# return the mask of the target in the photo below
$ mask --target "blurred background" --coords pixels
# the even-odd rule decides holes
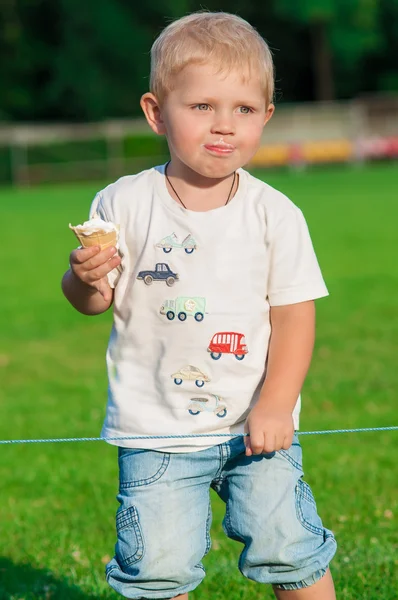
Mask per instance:
[[[161,0],[145,3],[127,0],[3,0],[0,4],[0,183],[33,184],[48,181],[112,178],[150,166],[165,159],[167,152],[165,140],[152,135],[142,117],[138,99],[148,89],[149,51],[155,38],[167,22],[190,12],[203,9],[235,12],[252,23],[265,38],[272,49],[276,66],[276,114],[265,130],[262,146],[251,166],[301,166],[329,162],[342,162],[398,158],[398,0],[246,0],[209,0],[204,4],[196,0]]]

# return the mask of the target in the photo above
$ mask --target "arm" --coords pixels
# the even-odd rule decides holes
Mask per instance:
[[[87,315],[96,315],[105,312],[112,304],[114,295],[114,291],[110,286],[107,279],[107,274],[120,264],[120,257],[115,255],[116,249],[113,247],[101,251],[99,246],[75,250],[70,254],[70,268],[64,275],[62,281],[62,291],[69,302],[80,312]]]
[[[294,431],[292,413],[310,365],[315,337],[315,308],[314,301],[308,301],[284,306],[276,306],[271,308],[271,333],[266,377],[258,401],[249,414],[246,423],[246,429],[250,434],[250,438],[245,438],[247,455],[271,452],[282,448],[287,449],[291,445]]]

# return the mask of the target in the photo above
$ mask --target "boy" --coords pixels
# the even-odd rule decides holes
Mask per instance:
[[[167,26],[152,47],[151,92],[143,95],[141,105],[152,131],[167,138],[171,159],[169,163],[117,181],[95,196],[90,213],[121,226],[119,257],[114,249],[76,249],[70,256],[71,267],[63,279],[63,293],[76,309],[89,316],[106,311],[114,302],[114,323],[107,353],[109,396],[103,436],[182,436],[118,441],[120,475],[116,554],[106,568],[108,583],[126,598],[186,599],[205,577],[201,559],[210,549],[210,486],[227,503],[223,526],[228,536],[245,544],[238,566],[245,576],[261,583],[271,583],[278,600],[334,600],[335,594],[328,565],[337,547],[332,533],[322,526],[310,488],[303,480],[301,450],[297,436],[300,391],[311,360],[315,325],[314,300],[327,294],[302,213],[289,199],[243,170],[259,146],[263,128],[273,113],[273,63],[267,44],[246,21],[225,13],[195,13]],[[245,433],[251,435],[222,438],[217,435]],[[204,433],[209,437],[188,437]]]

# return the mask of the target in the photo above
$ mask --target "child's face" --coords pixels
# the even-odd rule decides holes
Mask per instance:
[[[271,117],[274,109],[273,105],[267,106],[259,78],[254,76],[245,82],[238,71],[227,73],[217,73],[211,65],[191,65],[187,66],[175,77],[173,89],[158,108],[158,115],[161,125],[158,133],[164,133],[167,138],[174,169],[183,175],[188,169],[205,177],[214,178],[222,178],[249,162],[259,146],[264,125]]]

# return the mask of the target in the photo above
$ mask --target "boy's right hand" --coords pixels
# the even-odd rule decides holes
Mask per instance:
[[[73,251],[70,255],[70,267],[72,272],[75,277],[87,286],[92,289],[93,293],[99,292],[107,303],[112,300],[112,289],[109,284],[107,277],[108,273],[110,272],[120,264],[121,259],[114,246],[101,251],[100,245],[87,248],[80,248]]]

